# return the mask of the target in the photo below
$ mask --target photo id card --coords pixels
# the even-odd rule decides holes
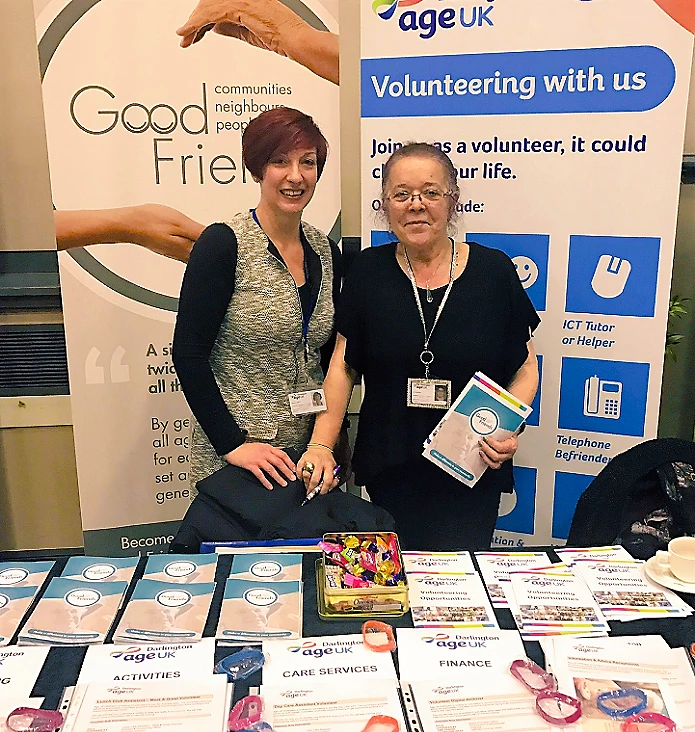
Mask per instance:
[[[451,381],[439,379],[413,378],[408,378],[407,406],[412,407],[443,409],[449,409],[451,402]]]
[[[320,387],[315,387],[305,391],[294,392],[289,394],[289,400],[291,412],[295,416],[300,416],[324,411],[327,409],[324,390]]]

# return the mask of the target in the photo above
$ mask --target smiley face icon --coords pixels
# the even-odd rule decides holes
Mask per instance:
[[[512,259],[521,283],[524,289],[530,288],[537,280],[539,273],[538,267],[534,261],[530,258],[525,256],[517,256]]]

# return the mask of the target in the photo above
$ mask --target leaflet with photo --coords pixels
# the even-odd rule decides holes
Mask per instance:
[[[564,564],[556,564],[548,567],[511,572],[510,577],[522,631],[533,630],[553,634],[568,632],[586,633],[593,632],[608,633],[609,626],[587,585]]]
[[[119,558],[84,556],[72,556],[68,560],[62,572],[61,577],[69,578],[92,582],[117,581],[124,581],[130,584],[140,557],[117,557]]]
[[[482,373],[477,371],[425,442],[423,456],[469,487],[474,485],[488,467],[479,454],[479,442],[485,438],[504,440],[517,432],[531,413],[533,408],[526,405]]]
[[[217,554],[212,553],[204,554],[168,554],[152,555],[148,558],[143,577],[147,579],[171,583],[189,584],[194,583],[214,583],[217,564]]]
[[[8,587],[0,587],[0,646],[8,645],[20,625],[36,594],[39,590],[39,586],[12,586]]]
[[[311,637],[298,640],[263,640],[262,650],[266,658],[262,673],[264,687],[294,688],[326,684],[349,687],[362,681],[389,680],[396,682],[396,672],[391,653],[375,652],[365,645],[361,635],[344,635]]]
[[[605,616],[610,620],[628,621],[648,617],[686,617],[692,614],[693,610],[672,592],[655,584],[646,577],[643,562],[633,560],[627,561],[612,560],[604,561],[596,561],[589,559],[576,559],[573,564],[573,569],[588,585]]]
[[[249,643],[261,643],[264,639],[275,638],[297,639],[302,635],[302,583],[298,581],[282,582],[278,581],[264,582],[230,578],[226,582],[216,635],[217,640],[222,644],[237,644],[241,641]]]
[[[469,551],[453,552],[423,552],[408,551],[402,552],[403,564],[406,573],[421,573],[468,574],[476,572],[471,556]]]
[[[462,575],[424,574],[412,574],[409,578],[409,595],[411,612],[414,626],[424,628],[498,628],[498,624],[481,579],[477,573]]]
[[[334,732],[338,729],[348,732],[361,732],[372,717],[388,716],[394,718],[403,732],[408,729],[404,719],[396,680],[375,679],[368,683],[364,680],[353,680],[349,683],[321,684],[314,685],[306,680],[303,686],[297,688],[267,687],[263,685],[261,689],[264,711],[264,721],[268,722],[274,731],[287,730],[294,732]]]
[[[0,665],[2,680],[2,689],[0,697],[13,696],[26,696],[30,695],[43,666],[50,649],[48,646],[39,648],[11,646],[13,647],[0,649]]]
[[[501,690],[498,685],[502,679],[513,693],[518,683],[508,671],[512,662],[527,655],[520,636],[516,630],[497,630],[493,629],[439,632],[417,628],[397,628],[399,679],[408,682],[427,680],[454,681],[473,694],[488,690],[493,683],[497,691]]]
[[[128,681],[133,682],[180,680],[198,681],[213,673],[214,667],[215,642],[213,638],[204,638],[195,643],[167,644],[105,645],[93,646],[88,649],[81,668],[77,683],[82,684],[97,682]]]
[[[148,579],[142,579],[137,582],[134,592],[127,605],[113,637],[114,643],[131,643],[139,641],[155,643],[189,642],[201,640],[216,583],[195,583],[184,585],[178,582],[164,582]]]
[[[83,645],[103,642],[115,618],[128,585],[126,581],[102,582],[97,583],[58,577],[51,580],[47,588],[37,605],[20,631],[18,639],[19,645],[41,644],[62,645]]]
[[[9,561],[5,562],[0,562],[0,588],[7,587],[20,587],[33,586],[39,588],[43,585],[55,562],[51,561],[21,562],[22,561]]]
[[[235,555],[233,558],[229,577],[253,581],[302,581],[302,554],[283,554],[259,553],[257,554]]]
[[[509,607],[508,595],[512,592],[510,577],[510,572],[525,569],[550,565],[550,560],[546,552],[476,552],[475,554],[484,583],[494,607]]]
[[[209,678],[197,681],[171,681],[144,683],[123,682],[93,683],[78,686],[61,732],[131,732],[135,729],[148,730],[191,732],[199,730],[220,731],[226,728],[226,720],[228,713],[228,688],[226,675],[213,673]]]

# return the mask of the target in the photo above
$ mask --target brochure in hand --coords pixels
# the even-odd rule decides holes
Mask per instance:
[[[479,453],[479,442],[485,438],[504,440],[517,432],[533,410],[482,373],[477,371],[425,442],[423,456],[469,487],[473,487],[487,468]]]

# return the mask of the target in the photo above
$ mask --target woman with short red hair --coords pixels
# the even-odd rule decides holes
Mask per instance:
[[[193,248],[182,284],[173,347],[173,359],[181,386],[195,418],[192,431],[190,477],[193,485],[228,463],[247,469],[268,489],[295,479],[295,464],[287,449],[296,458],[306,447],[317,409],[309,397],[308,404],[293,395],[306,391],[311,395],[323,383],[320,350],[333,336],[334,301],[340,286],[340,263],[338,250],[321,231],[301,220],[303,211],[310,202],[327,157],[327,142],[311,117],[295,109],[280,107],[264,112],[249,122],[241,140],[244,165],[260,187],[260,200],[256,208],[207,227]]]

